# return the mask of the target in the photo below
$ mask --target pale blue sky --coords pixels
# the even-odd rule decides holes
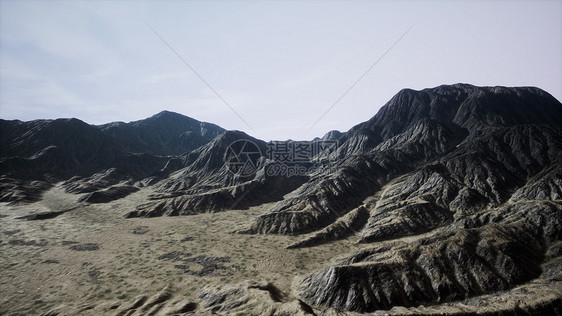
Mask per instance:
[[[562,1],[208,1],[0,1],[0,118],[28,120],[42,118],[76,117],[92,124],[143,119],[165,109],[220,125],[225,128],[242,130],[260,139],[311,139],[333,129],[345,130],[371,117],[401,88],[419,89],[460,82],[478,85],[538,86],[562,101]],[[150,24],[252,127],[247,126],[149,29]],[[411,30],[311,131],[307,131],[350,86],[413,25]]]

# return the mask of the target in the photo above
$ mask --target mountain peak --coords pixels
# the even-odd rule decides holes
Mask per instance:
[[[367,124],[381,130],[384,138],[394,135],[422,119],[430,119],[445,123],[453,123],[466,128],[480,128],[485,126],[498,124],[509,126],[524,124],[539,124],[558,125],[562,118],[562,108],[559,101],[543,90],[533,87],[505,87],[501,86],[489,87],[478,87],[467,84],[453,84],[420,90],[404,89],[398,92]]]
[[[179,155],[188,152],[205,144],[226,130],[214,124],[199,121],[190,117],[174,112],[164,110],[146,119],[125,123],[121,123],[115,124],[111,123],[100,126],[102,132],[116,139],[127,151],[135,153],[148,153],[156,155]]]
[[[176,112],[165,110],[163,110],[152,116],[149,118],[157,118],[176,117],[184,117],[191,118],[189,117],[184,115]]]

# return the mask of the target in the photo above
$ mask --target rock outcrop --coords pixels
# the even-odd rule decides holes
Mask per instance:
[[[191,315],[198,307],[197,303],[188,300],[174,293],[173,289],[166,288],[152,296],[142,295],[136,297],[129,302],[115,301],[109,301],[94,303],[88,305],[75,307],[71,308],[67,306],[59,306],[40,315],[45,316],[50,316],[65,315],[69,313],[75,315],[101,315],[124,316],[124,315],[135,316],[153,315],[158,316]]]
[[[298,316],[315,315],[313,309],[302,301],[297,300],[289,301],[286,296],[273,284],[266,282],[245,281],[238,284],[220,288],[214,287],[206,287],[199,292],[198,296],[202,302],[203,309],[213,314],[224,315],[236,315],[240,314],[249,315],[253,315],[288,316],[293,315]]]
[[[334,223],[319,231],[314,233],[309,237],[305,239],[287,246],[287,249],[290,249],[315,246],[342,239],[359,232],[363,228],[367,221],[369,216],[368,210],[364,207],[360,206],[339,219]]]
[[[102,190],[92,192],[87,194],[83,196],[78,200],[79,202],[96,203],[106,203],[123,198],[127,196],[132,193],[139,191],[139,188],[133,186],[127,185],[120,186],[113,186],[109,188]]]
[[[300,284],[300,296],[311,305],[331,307],[360,312],[371,312],[379,309],[388,310],[395,306],[413,307],[461,300],[479,295],[506,290],[541,276],[541,265],[550,247],[562,238],[562,203],[556,202],[522,202],[521,206],[516,204],[485,211],[450,228],[412,242],[390,241],[361,251],[333,266],[316,272],[304,278]]]

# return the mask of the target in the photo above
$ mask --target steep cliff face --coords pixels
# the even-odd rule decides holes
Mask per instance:
[[[372,212],[369,222],[362,232],[361,241],[374,241],[421,233],[450,222],[453,218],[474,213],[487,206],[497,206],[507,202],[513,194],[515,200],[520,200],[524,192],[528,192],[540,182],[546,186],[543,197],[552,196],[556,199],[557,186],[554,173],[542,171],[561,166],[562,138],[561,130],[546,126],[534,126],[527,125],[511,128],[497,128],[465,141],[457,150],[405,176],[385,189]],[[533,177],[530,184],[526,182]]]

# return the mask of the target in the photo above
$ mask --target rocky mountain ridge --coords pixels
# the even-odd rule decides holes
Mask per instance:
[[[63,180],[66,191],[79,194],[81,203],[103,203],[119,199],[148,186],[153,191],[145,201],[123,215],[127,218],[186,215],[241,209],[272,202],[272,207],[235,232],[241,234],[277,234],[299,236],[287,249],[313,247],[342,239],[354,239],[363,249],[295,280],[293,307],[287,308],[306,314],[312,309],[321,310],[322,315],[351,315],[382,310],[397,314],[434,313],[462,314],[469,304],[489,304],[490,313],[519,313],[512,303],[520,294],[530,300],[521,313],[562,312],[557,306],[562,299],[560,279],[562,232],[562,103],[538,88],[476,87],[465,83],[420,90],[404,89],[394,96],[375,116],[343,133],[333,131],[310,143],[281,142],[277,149],[315,146],[320,142],[335,142],[336,146],[325,146],[302,161],[292,160],[283,155],[271,155],[272,145],[238,131],[223,131],[199,124],[199,136],[192,138],[189,133],[171,137],[167,129],[143,143],[132,141],[145,126],[160,129],[150,121],[172,115],[164,111],[142,123],[117,123],[94,127],[72,120],[47,122],[1,122],[3,154],[1,160],[3,201],[22,200],[18,191],[37,198],[50,183]],[[230,296],[253,291],[245,285],[228,291],[206,290],[200,295],[209,307],[228,315],[229,308],[223,301],[245,304]],[[79,127],[85,131],[61,138],[56,134],[46,140],[37,136],[48,124]],[[553,295],[538,301],[538,284],[545,285]],[[178,156],[176,144],[195,145],[199,146]],[[491,301],[504,294],[507,302],[500,308]],[[94,145],[84,148],[71,145],[86,141],[91,139]],[[133,153],[147,146],[154,149],[149,153]],[[170,146],[165,151],[156,144]]]
[[[127,123],[121,122],[115,122],[97,126],[104,134],[113,138],[128,152],[137,153],[146,153],[154,155],[180,155],[191,151],[201,146],[206,144],[226,130],[214,124],[199,121],[189,117],[176,113],[168,111],[162,111],[147,119]]]
[[[168,160],[167,155],[188,152],[207,143],[225,130],[213,124],[201,122],[173,112],[163,111],[148,119],[128,123],[118,122],[97,126],[93,126],[77,119],[36,120],[27,122],[0,120],[0,172],[0,201],[22,202],[38,200],[42,192],[56,182],[65,181],[69,192],[79,193],[92,192],[124,181],[130,184],[148,177],[164,167]]]

